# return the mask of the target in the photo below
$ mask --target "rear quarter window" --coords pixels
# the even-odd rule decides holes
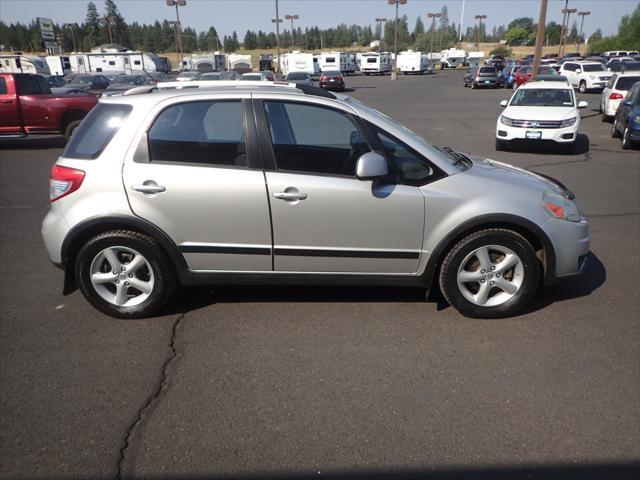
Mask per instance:
[[[97,104],[85,118],[70,140],[63,154],[63,157],[83,159],[95,159],[100,155],[109,142],[118,131],[132,109],[131,105],[113,104]]]

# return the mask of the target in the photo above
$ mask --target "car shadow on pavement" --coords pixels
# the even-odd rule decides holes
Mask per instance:
[[[48,136],[46,137],[33,137],[10,139],[0,139],[0,150],[27,149],[45,149],[64,148],[66,144],[66,138],[62,136]]]
[[[264,285],[262,286],[216,286],[183,288],[163,311],[163,315],[170,315],[198,309],[218,303],[298,303],[302,302],[337,303],[409,303],[426,302],[426,288],[369,286],[284,286]],[[606,269],[595,254],[589,252],[585,269],[581,275],[543,288],[528,308],[522,314],[532,313],[556,302],[588,296],[606,281]],[[429,296],[429,303],[436,304],[438,311],[450,308],[437,287],[435,282]]]
[[[575,146],[572,151],[566,151],[564,145],[555,145],[547,143],[535,144],[530,141],[525,143],[511,143],[508,151],[520,153],[533,153],[545,155],[573,155],[571,156],[583,155],[589,152],[590,148],[590,141],[587,135],[579,133],[576,139]]]

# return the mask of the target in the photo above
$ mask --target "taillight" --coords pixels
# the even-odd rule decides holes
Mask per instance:
[[[623,95],[619,93],[615,92],[613,93],[611,93],[609,97],[610,100],[618,100],[623,99]]]
[[[323,75],[320,79],[321,82],[326,82],[328,79],[328,77],[324,76]]]
[[[63,197],[72,193],[80,188],[85,176],[85,172],[81,170],[55,165],[51,168],[50,183],[50,201],[53,202]]]

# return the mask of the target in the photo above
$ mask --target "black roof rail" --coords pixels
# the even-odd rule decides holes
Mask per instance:
[[[308,85],[300,84],[296,84],[296,89],[301,90],[304,94],[308,95],[312,95],[327,98],[334,99],[338,98],[334,94],[324,89],[317,87]]]

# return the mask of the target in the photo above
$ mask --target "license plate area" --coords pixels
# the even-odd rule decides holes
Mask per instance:
[[[540,131],[526,131],[525,134],[525,138],[528,139],[541,139],[542,135],[542,132]]]

